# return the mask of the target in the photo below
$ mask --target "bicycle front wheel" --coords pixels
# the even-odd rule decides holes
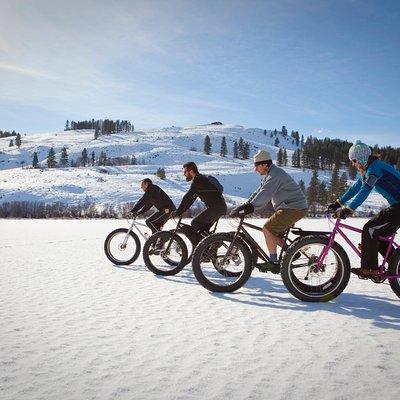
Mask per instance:
[[[195,249],[193,255],[192,266],[195,277],[202,286],[211,291],[216,292],[232,292],[238,289],[244,285],[250,277],[252,270],[251,254],[246,244],[239,238],[234,239],[232,235],[224,233],[218,233],[203,239]]]
[[[139,239],[137,235],[133,232],[125,228],[120,228],[111,232],[106,238],[104,244],[104,250],[107,257],[113,264],[118,265],[129,265],[136,261],[140,253],[141,248],[141,244]]]
[[[177,274],[183,269],[187,262],[188,254],[187,246],[182,238],[178,235],[168,231],[160,231],[152,235],[145,243],[143,249],[143,259],[148,269],[155,274],[164,276]]]
[[[396,252],[392,257],[392,258],[389,264],[388,273],[389,276],[393,276],[400,275],[400,250],[395,250]],[[390,285],[394,293],[400,298],[400,278],[394,278],[389,280]]]
[[[295,241],[287,250],[282,262],[281,274],[282,280],[289,292],[294,296],[302,301],[315,302],[324,302],[332,300],[340,294],[344,290],[348,283],[350,276],[350,263],[347,254],[339,244],[334,241],[320,267],[318,267],[317,262],[321,253],[330,240],[326,237],[322,236],[307,236]]]

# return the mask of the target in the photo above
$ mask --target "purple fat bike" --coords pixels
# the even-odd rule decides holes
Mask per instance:
[[[303,301],[314,302],[324,302],[334,299],[344,290],[348,283],[350,276],[350,262],[347,254],[341,245],[335,241],[336,236],[340,235],[360,258],[361,252],[342,230],[347,229],[361,234],[362,230],[343,223],[341,219],[337,219],[331,232],[322,232],[318,234],[301,238],[295,242],[288,249],[282,261],[281,275],[283,282],[290,293],[297,298]],[[387,280],[395,294],[400,298],[400,251],[399,246],[395,241],[396,232],[391,236],[377,238],[381,241],[388,242],[389,246],[383,257],[383,261],[379,268],[380,272],[379,276],[370,280],[376,283],[382,283]]]

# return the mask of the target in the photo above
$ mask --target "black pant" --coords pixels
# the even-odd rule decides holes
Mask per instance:
[[[199,214],[191,221],[191,225],[196,231],[200,233],[204,232],[208,232],[211,227],[218,219],[226,214],[227,209],[226,205],[218,205],[216,206],[210,207],[206,209]]]
[[[378,241],[378,236],[388,236],[393,234],[400,226],[400,203],[398,204],[384,209],[366,223],[363,228],[362,235],[362,245],[361,268],[378,269],[378,251],[384,256],[388,248],[388,243],[383,241]],[[393,247],[390,251],[393,251]]]
[[[170,214],[169,213],[167,214],[161,211],[158,211],[153,214],[145,221],[147,225],[151,230],[153,235],[156,232],[161,230],[162,226],[166,223],[169,218]]]

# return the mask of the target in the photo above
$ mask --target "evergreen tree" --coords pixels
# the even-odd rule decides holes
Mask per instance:
[[[204,140],[204,153],[208,155],[212,154],[211,153],[212,147],[210,138],[207,134]]]
[[[51,149],[49,151],[47,159],[47,164],[48,168],[55,168],[57,165],[56,159],[55,152],[52,146]]]
[[[329,194],[327,188],[327,187],[324,181],[321,181],[319,184],[318,188],[317,197],[317,201],[320,205],[325,207],[327,205],[328,201]]]
[[[70,120],[67,120],[65,125],[65,129],[63,130],[67,131],[70,130],[69,121]]]
[[[132,154],[131,161],[131,165],[136,165],[137,164],[137,160],[135,156],[133,155]]]
[[[266,137],[267,131],[265,128],[263,132]]]
[[[312,214],[314,216],[316,215],[317,207],[316,203],[317,203],[318,190],[319,188],[318,172],[315,168],[313,171],[312,177],[310,181],[310,184],[307,190],[307,203],[308,201],[309,210]]]
[[[343,172],[339,180],[339,195],[346,191],[347,187],[347,174],[344,172]]]
[[[338,198],[341,193],[340,194],[340,189],[339,170],[337,164],[335,164],[332,173],[330,185],[330,201],[334,201]]]
[[[9,143],[9,147],[13,147],[14,145],[14,143],[12,139],[11,139]]]
[[[284,149],[283,152],[282,157],[282,161],[284,166],[287,166],[288,162],[288,157],[286,149]]]
[[[225,136],[223,136],[221,143],[220,155],[223,157],[226,157],[227,153],[227,145]]]
[[[306,194],[306,189],[304,181],[302,179],[299,181],[299,185],[304,194]]]
[[[21,136],[19,132],[16,136],[15,141],[15,142],[16,145],[19,149],[21,145]]]
[[[97,126],[96,125],[94,135],[94,139],[97,140],[99,136],[99,127]]]
[[[283,152],[281,148],[279,148],[277,155],[277,165],[281,167],[282,165],[283,167]]]
[[[276,147],[279,147],[279,142],[280,144],[279,138],[276,137],[274,144]]]
[[[85,167],[88,165],[89,160],[87,150],[88,149],[84,148],[81,154],[82,165]]]
[[[32,166],[33,168],[37,168],[38,166],[39,160],[38,162],[38,157],[37,152],[34,152],[33,155]]]
[[[94,166],[95,164],[95,153],[96,152],[92,151],[91,156],[91,166]]]
[[[237,158],[239,157],[238,146],[237,140],[236,142],[235,140],[233,147],[233,158]]]
[[[239,138],[238,147],[238,153],[240,158],[243,159],[243,151],[244,141],[242,137]]]
[[[107,156],[105,151],[102,151],[100,154],[99,158],[98,163],[99,166],[103,166],[107,165]]]
[[[284,126],[282,126],[282,130],[281,132],[283,137],[287,137],[288,133],[286,127]]]
[[[356,178],[357,172],[357,168],[352,164],[354,163],[350,162],[348,164],[348,175],[350,180],[355,180]]]
[[[165,169],[160,167],[160,168],[157,169],[156,176],[158,176],[160,179],[165,180],[166,178]]]
[[[304,135],[301,135],[301,139],[300,143],[302,150],[304,146]]]
[[[249,159],[250,153],[250,146],[248,142],[244,142],[243,144],[242,155],[242,159],[247,160],[245,159]]]
[[[69,163],[67,150],[66,147],[63,147],[60,158],[60,166],[63,167],[67,167]]]

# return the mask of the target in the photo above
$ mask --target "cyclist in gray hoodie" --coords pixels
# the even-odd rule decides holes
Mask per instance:
[[[282,169],[273,164],[271,156],[266,150],[260,150],[254,157],[254,161],[255,171],[263,177],[260,187],[252,194],[245,204],[238,207],[231,212],[230,216],[235,217],[240,217],[251,213],[258,209],[262,208],[271,200],[274,210],[274,214],[264,223],[263,232],[271,261],[256,265],[263,272],[271,271],[275,273],[279,273],[280,267],[277,256],[277,246],[284,247],[283,234],[288,228],[307,214],[307,202],[304,193],[291,176]]]

